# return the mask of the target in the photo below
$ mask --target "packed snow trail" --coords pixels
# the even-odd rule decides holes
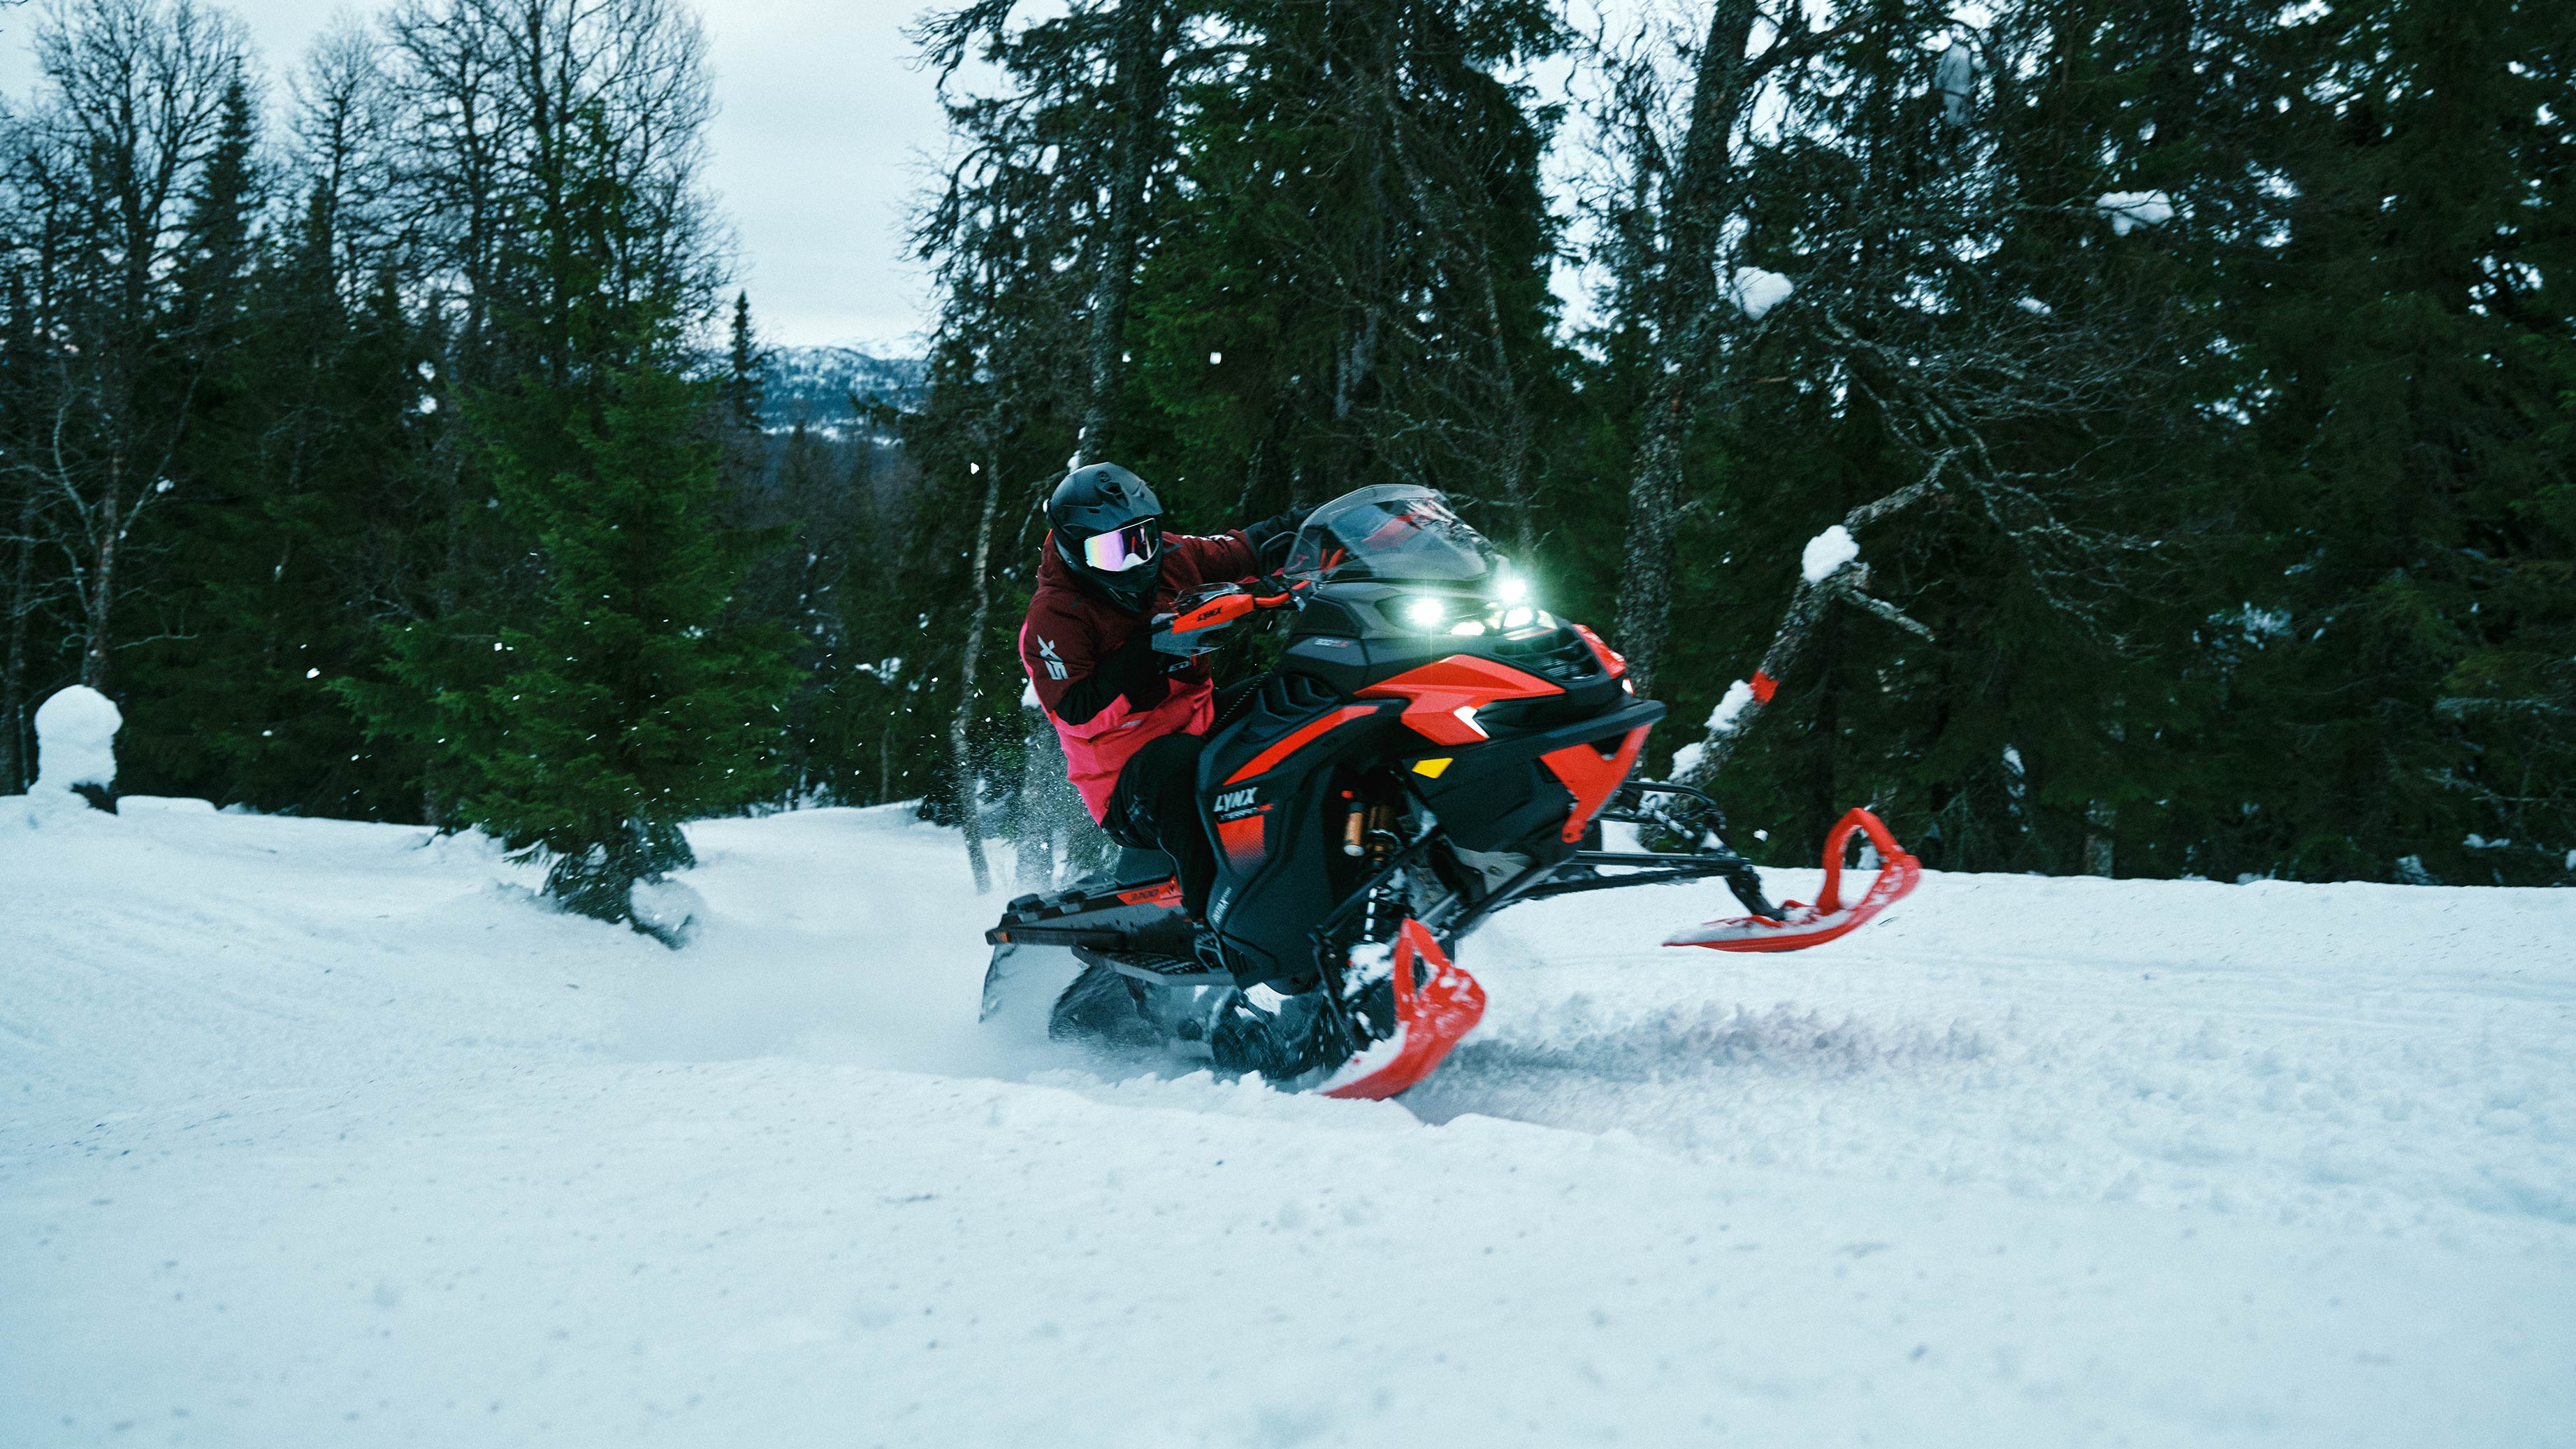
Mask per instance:
[[[890,811],[820,811],[692,828],[710,919],[687,951],[541,908],[523,871],[472,838],[127,803],[125,810],[0,828],[0,1444],[431,1445],[2170,1444],[2576,1445],[2576,893],[1933,876],[1885,921],[1814,953],[1741,959],[1652,946],[1669,927],[1734,909],[1714,884],[1580,898],[1511,911],[1461,952],[1493,997],[1486,1027],[1404,1104],[1339,1103],[1054,1051],[1016,1056],[973,1026],[987,919],[953,837]]]

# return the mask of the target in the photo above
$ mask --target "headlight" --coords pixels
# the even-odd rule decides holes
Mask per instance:
[[[1516,604],[1526,599],[1529,590],[1527,580],[1516,575],[1504,577],[1497,582],[1494,596],[1508,604]]]
[[[1408,621],[1418,626],[1427,628],[1438,625],[1445,617],[1446,607],[1442,600],[1436,597],[1418,596],[1408,601],[1404,607],[1404,614]]]

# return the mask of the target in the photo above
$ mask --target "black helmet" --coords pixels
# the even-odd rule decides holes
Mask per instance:
[[[1111,463],[1095,463],[1073,470],[1055,487],[1046,512],[1060,557],[1075,573],[1129,612],[1141,612],[1149,606],[1161,581],[1161,505],[1151,486],[1129,470]]]

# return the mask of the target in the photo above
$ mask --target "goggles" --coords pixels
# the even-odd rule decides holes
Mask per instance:
[[[1123,572],[1152,561],[1159,549],[1160,525],[1158,518],[1145,518],[1112,531],[1083,538],[1080,546],[1084,560],[1093,569],[1108,573]]]

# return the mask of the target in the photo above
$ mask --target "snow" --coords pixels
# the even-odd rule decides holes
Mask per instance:
[[[1820,583],[1836,570],[1858,558],[1860,550],[1857,542],[1844,525],[1836,524],[1817,535],[1806,544],[1802,554],[1802,576],[1807,583]]]
[[[1729,733],[1734,728],[1745,711],[1755,703],[1756,697],[1749,682],[1739,680],[1732,682],[1706,722],[1706,731],[1711,735]]]
[[[1706,735],[1712,737],[1729,733],[1736,727],[1745,711],[1753,706],[1756,698],[1748,681],[1738,680],[1733,682],[1709,715],[1705,725]],[[1687,778],[1698,766],[1705,753],[1705,740],[1685,744],[1674,752],[1671,773],[1675,779]]]
[[[1794,284],[1784,275],[1756,267],[1738,267],[1733,274],[1731,294],[1747,317],[1757,322],[1780,302],[1786,300],[1794,291]]]
[[[2174,214],[2174,207],[2169,194],[2161,190],[2104,193],[2097,200],[2095,210],[2109,218],[2116,235],[2125,236],[2138,226],[2157,227],[2170,220]]]
[[[667,878],[637,882],[629,892],[629,905],[637,923],[666,944],[685,940],[692,934],[695,923],[706,916],[708,908],[702,896],[684,881]]]
[[[38,743],[38,774],[31,793],[71,792],[75,786],[88,785],[104,788],[112,784],[117,771],[112,741],[122,725],[121,711],[106,696],[85,686],[74,685],[54,693],[37,708],[33,720]]]
[[[1967,124],[1979,64],[1972,48],[1964,39],[1953,39],[1937,59],[1935,69],[1935,89],[1942,95],[1945,121],[1954,127]]]
[[[116,800],[118,814],[126,814],[142,811],[154,811],[196,813],[213,813],[215,808],[212,802],[201,798],[140,795],[119,795]]]
[[[1656,948],[1673,926],[1740,911],[1716,882],[1563,899],[1509,912],[1459,950],[1492,1006],[1443,1071],[1399,1103],[1339,1103],[1061,1046],[1012,1051],[973,1024],[994,896],[976,899],[956,837],[889,806],[694,825],[697,938],[684,951],[539,905],[536,875],[484,838],[334,821],[160,810],[0,836],[10,906],[0,981],[0,1443],[727,1445],[2020,1444],[2563,1444],[2576,1407],[2576,1081],[2564,1068],[2576,993],[2576,892],[1940,875],[1854,937],[1791,957]],[[1770,870],[1773,896],[1813,898],[1814,870]]]

